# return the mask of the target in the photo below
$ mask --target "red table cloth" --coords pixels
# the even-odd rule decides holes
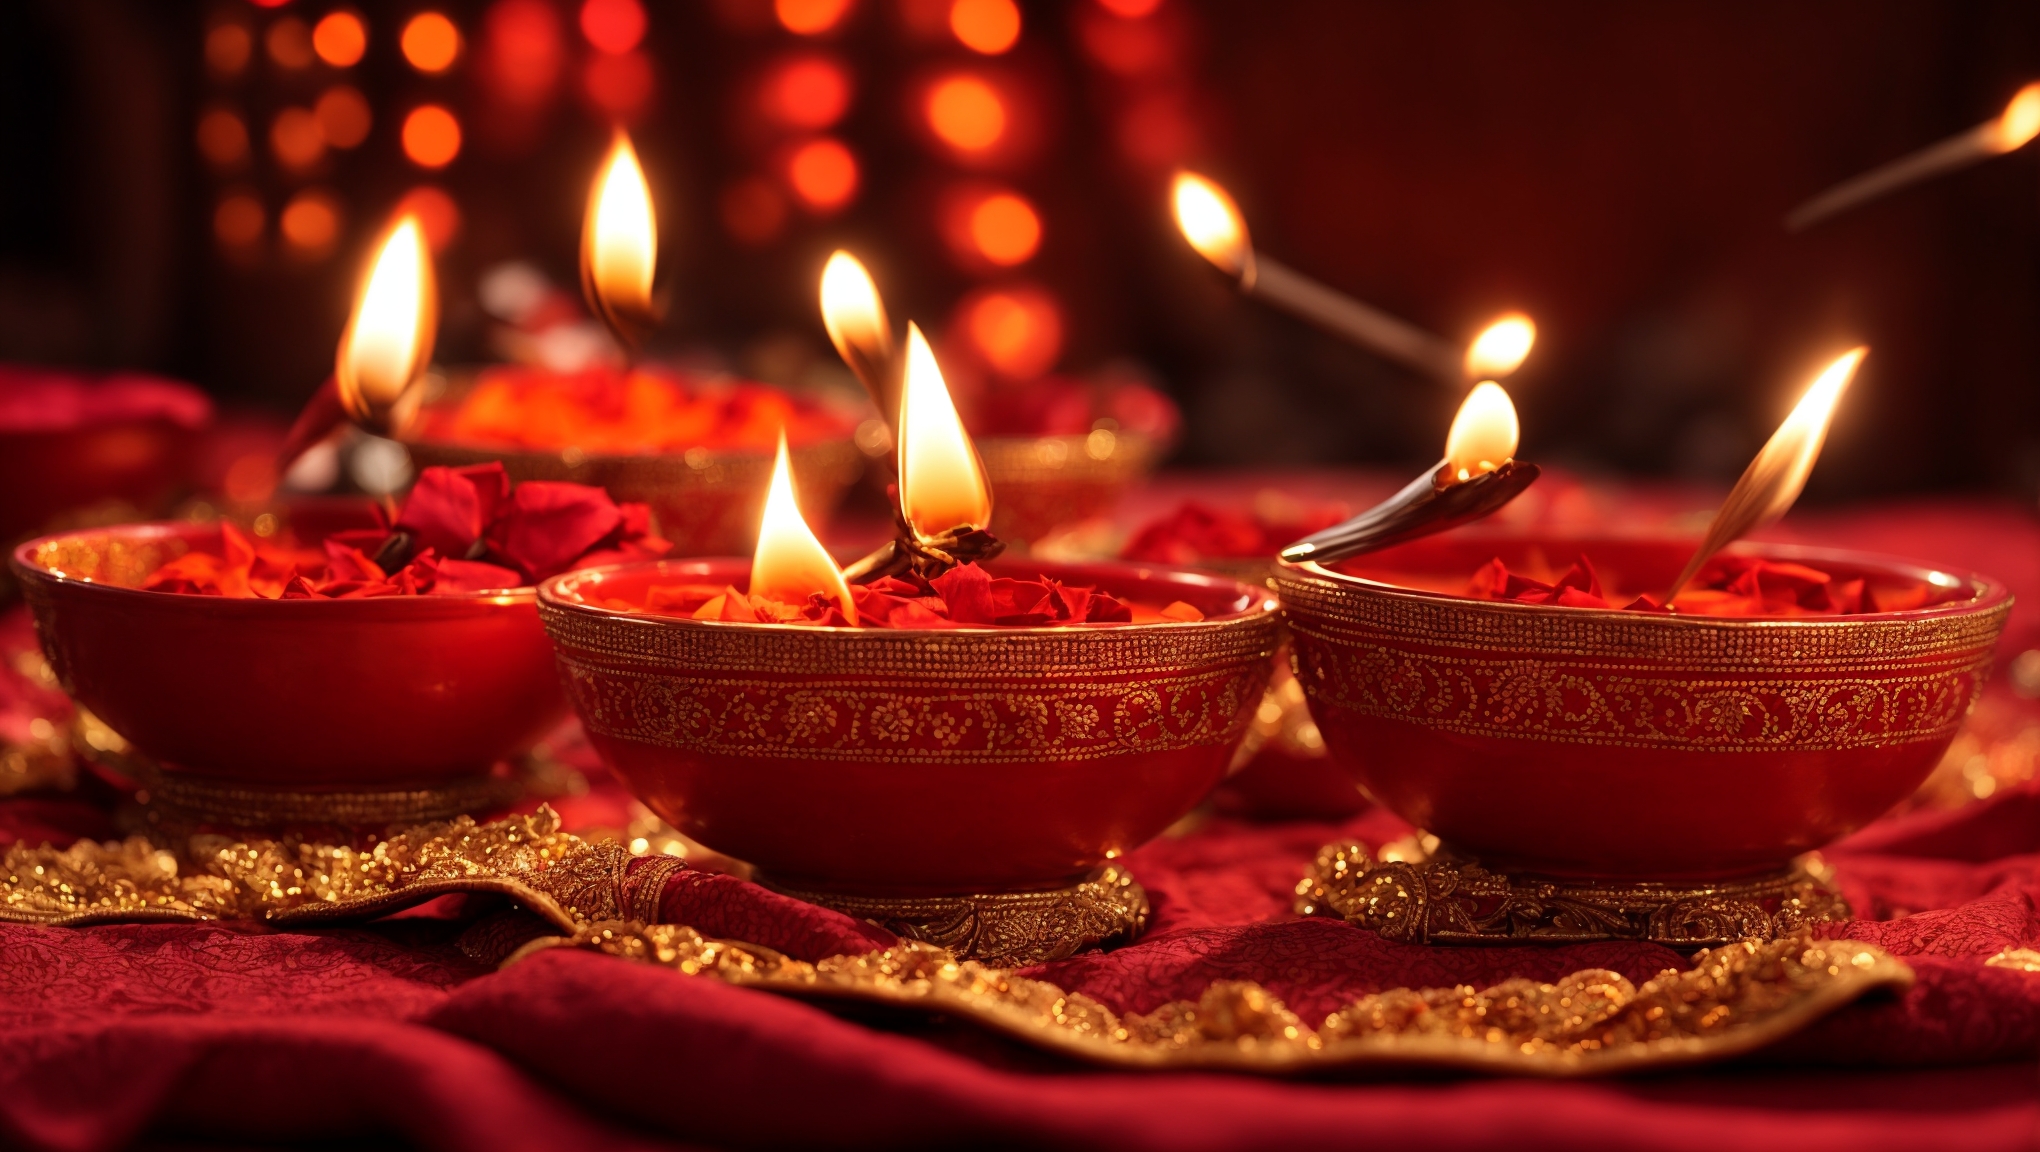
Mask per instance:
[[[1924,810],[1883,821],[1827,853],[1860,920],[1827,932],[1881,945],[1913,965],[1915,985],[1851,1005],[1780,1044],[1728,1065],[1620,1080],[1555,1082],[1383,1073],[1283,1080],[1209,1074],[1101,1072],[1027,1050],[966,1025],[890,1010],[820,1006],[579,950],[553,949],[496,971],[454,945],[477,900],[459,897],[365,927],[283,931],[254,924],[157,924],[68,929],[0,924],[0,1140],[13,1147],[81,1150],[120,1147],[138,1138],[274,1140],[390,1138],[425,1148],[1050,1145],[1102,1149],[1411,1146],[1431,1148],[2040,1147],[2040,886],[2040,786],[2027,783],[1953,810]],[[1287,910],[1297,879],[1319,845],[1347,836],[1376,844],[1409,831],[1378,810],[1341,824],[1212,818],[1127,858],[1155,905],[1150,929],[1132,946],[1043,965],[1026,972],[1128,1013],[1195,996],[1215,979],[1254,979],[1309,1021],[1362,993],[1611,968],[1638,982],[1684,958],[1642,943],[1481,949],[1399,946],[1334,920],[1298,919]],[[1987,570],[2040,595],[2040,534],[2020,509],[1925,504],[1799,521],[1795,533]],[[809,959],[887,944],[879,930],[724,877],[683,872],[665,889],[665,918]],[[114,829],[88,793],[0,800],[0,842],[112,837]],[[599,777],[590,795],[560,805],[569,825],[620,825],[622,795]],[[2028,707],[2000,686],[1981,717],[2016,739]],[[2022,609],[2002,647],[2004,658],[2034,646],[2033,617]]]

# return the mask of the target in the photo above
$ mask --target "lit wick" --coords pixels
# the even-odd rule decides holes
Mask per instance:
[[[798,607],[807,604],[813,594],[834,600],[850,626],[858,623],[857,609],[843,574],[803,518],[795,499],[786,436],[782,427],[753,562],[748,595]]]
[[[910,571],[929,580],[960,564],[993,559],[1006,545],[988,530],[993,510],[992,492],[974,445],[963,426],[932,350],[917,325],[909,322],[898,421],[897,538],[845,569],[846,579],[856,584]]]
[[[1817,459],[1837,404],[1869,349],[1858,346],[1835,360],[1820,374],[1743,473],[1711,523],[1704,540],[1662,601],[1670,604],[1714,554],[1737,539],[1780,518],[1795,503]]]
[[[899,375],[894,366],[895,345],[884,307],[872,278],[859,260],[847,251],[837,250],[828,258],[820,282],[820,306],[824,325],[838,354],[865,387],[889,431],[897,432]]]
[[[592,311],[600,317],[627,355],[633,355],[660,320],[652,295],[656,258],[656,224],[647,182],[628,136],[619,129],[591,188],[582,237],[580,269],[584,295]]]
[[[2040,82],[2024,86],[2010,101],[2000,116],[1836,185],[1800,205],[1784,219],[1787,231],[1800,232],[1823,220],[1906,187],[2021,148],[2040,133]]]
[[[1240,291],[1268,302],[1455,388],[1489,376],[1469,375],[1466,356],[1445,339],[1344,294],[1254,250],[1243,217],[1222,187],[1197,174],[1179,171],[1173,184],[1172,199],[1175,219],[1186,240],[1214,266],[1236,280]]]
[[[348,420],[373,433],[386,436],[400,435],[419,411],[424,394],[418,384],[432,354],[436,336],[437,294],[430,256],[421,223],[415,215],[405,213],[385,233],[363,278],[350,318],[337,345],[334,374],[318,388],[294,422],[277,457],[278,475]]]
[[[1351,519],[1282,549],[1281,558],[1293,562],[1313,561],[1327,563],[1403,543],[1485,517],[1510,502],[1537,479],[1540,470],[1533,464],[1514,460],[1521,433],[1516,413],[1507,392],[1496,382],[1484,381],[1471,390],[1457,413],[1447,437],[1445,459],[1389,499]]]

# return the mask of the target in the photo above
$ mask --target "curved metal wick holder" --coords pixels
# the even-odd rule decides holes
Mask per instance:
[[[1283,560],[1331,562],[1386,548],[1443,531],[1485,517],[1505,506],[1535,481],[1541,473],[1536,465],[1511,459],[1493,471],[1461,481],[1452,481],[1447,463],[1418,478],[1390,498],[1344,522],[1285,547],[1280,554]]]

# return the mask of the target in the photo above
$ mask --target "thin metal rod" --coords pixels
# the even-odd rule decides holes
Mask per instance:
[[[1462,351],[1439,336],[1353,298],[1257,252],[1252,277],[1243,277],[1242,289],[1351,341],[1456,388],[1466,385]]]
[[[1824,220],[1904,188],[2001,154],[1999,120],[1995,118],[1974,128],[1938,142],[1845,181],[1804,202],[1784,219],[1786,230],[1798,233]]]

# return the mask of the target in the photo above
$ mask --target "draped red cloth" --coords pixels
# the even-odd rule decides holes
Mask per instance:
[[[1987,960],[2040,945],[2040,784],[2022,784],[1962,808],[1889,818],[1826,853],[1861,920],[1828,933],[1874,942],[1906,958],[1919,976],[1913,988],[1856,1003],[1769,1050],[1726,1066],[1617,1081],[1551,1083],[1381,1073],[1290,1081],[1206,1074],[1102,1072],[1062,1062],[958,1024],[870,1008],[838,1011],[590,953],[554,950],[498,971],[468,959],[452,943],[481,900],[444,900],[419,913],[362,927],[282,931],[246,924],[163,924],[70,929],[0,926],[0,1145],[71,1152],[123,1147],[138,1138],[274,1140],[393,1138],[426,1149],[486,1150],[566,1147],[1035,1146],[1109,1149],[1331,1147],[1704,1149],[1762,1147],[2034,1149],[2040,1137],[2040,975]],[[1214,979],[1255,979],[1308,1020],[1357,995],[1387,987],[1477,984],[1608,966],[1638,981],[1685,958],[1650,944],[1443,949],[1393,944],[1337,921],[1296,919],[1287,909],[1302,868],[1319,845],[1346,836],[1377,844],[1408,829],[1373,810],[1342,824],[1210,818],[1189,834],[1148,845],[1126,860],[1154,900],[1154,924],[1136,944],[1027,971],[1127,1012],[1195,996]],[[885,932],[723,875],[683,870],[665,888],[665,918],[809,959],[884,946]],[[87,795],[0,800],[0,842],[113,835],[106,812]],[[2035,549],[2013,582],[2040,581],[2040,539],[2019,513],[1970,510],[1969,540]],[[620,824],[623,796],[598,771],[591,795],[559,805],[569,827]],[[2031,646],[2022,615],[2004,653]],[[1922,547],[1944,563],[1989,563]],[[1942,532],[1954,511],[1921,512]]]

